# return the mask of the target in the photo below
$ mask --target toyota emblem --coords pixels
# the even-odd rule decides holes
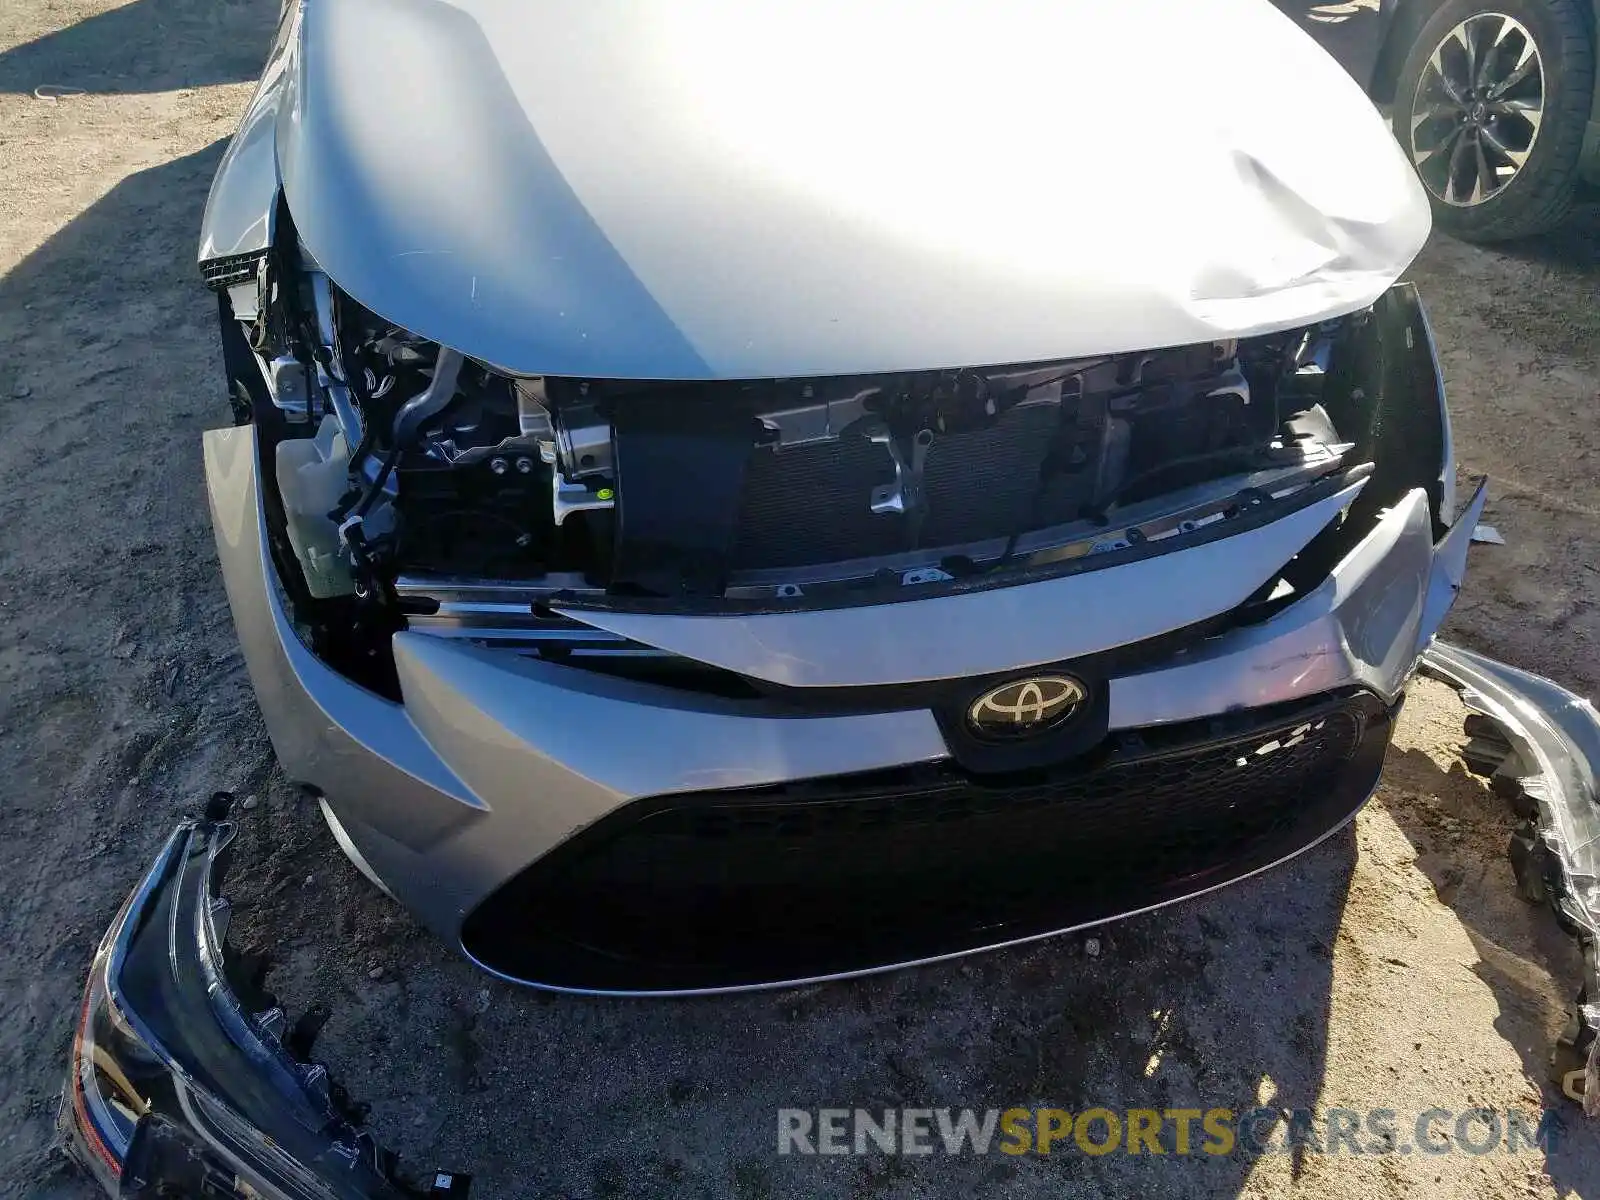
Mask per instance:
[[[1018,737],[1041,733],[1062,723],[1076,711],[1087,695],[1085,687],[1075,679],[1063,676],[1046,676],[1014,681],[994,688],[977,699],[968,709],[968,721],[976,733],[993,737]]]

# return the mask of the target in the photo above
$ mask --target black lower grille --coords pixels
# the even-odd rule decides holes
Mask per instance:
[[[1368,695],[1328,697],[1313,705],[1236,715],[1226,729],[1207,723],[1116,736],[1092,755],[1051,771],[1004,779],[977,777],[945,765],[818,780],[781,788],[693,794],[638,800],[530,867],[471,914],[462,936],[468,951],[493,969],[534,982],[593,990],[694,990],[815,977],[937,956],[1083,924],[1205,889],[1259,868],[1319,837],[1351,813],[1374,785],[1389,732],[1389,713]]]

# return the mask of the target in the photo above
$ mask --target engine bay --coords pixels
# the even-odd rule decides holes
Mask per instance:
[[[255,277],[224,292],[255,363],[254,395],[281,507],[283,534],[309,597],[319,601],[355,596],[425,617],[440,587],[474,579],[543,594],[650,602],[759,600],[789,604],[845,592],[938,583],[1097,554],[1192,531],[1339,470],[1349,449],[1322,403],[1330,359],[1354,318],[1252,339],[1043,363],[861,376],[684,383],[508,375],[398,328],[350,299],[317,269],[291,270],[268,257]]]

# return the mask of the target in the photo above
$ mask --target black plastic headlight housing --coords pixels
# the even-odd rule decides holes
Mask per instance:
[[[229,952],[226,941],[230,906],[214,889],[225,870],[234,827],[223,819],[225,798],[217,798],[210,819],[182,823],[122,909],[96,954],[80,1015],[62,1113],[71,1152],[110,1194],[128,1198],[186,1195],[304,1200],[466,1194],[468,1177],[443,1173],[429,1175],[427,1185],[412,1185],[395,1170],[395,1156],[379,1147],[361,1125],[363,1111],[330,1082],[325,1068],[306,1059],[321,1015],[292,1024],[261,984],[262,964]]]
[[[106,986],[106,974],[113,947],[109,937],[98,950],[90,974],[73,1042],[71,1068],[63,1105],[79,1160],[108,1191],[118,1192],[128,1155],[139,1120],[149,1112],[149,1097],[166,1071],[160,1060],[111,1001]],[[129,898],[114,928],[121,927],[133,898]]]

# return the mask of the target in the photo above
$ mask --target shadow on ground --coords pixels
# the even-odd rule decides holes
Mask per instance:
[[[1493,992],[1500,1010],[1493,1027],[1518,1052],[1526,1078],[1541,1085],[1546,1105],[1560,1125],[1545,1155],[1545,1167],[1559,1195],[1584,1195],[1592,1177],[1592,1154],[1580,1152],[1579,1133],[1592,1142],[1592,1128],[1552,1082],[1550,1017],[1577,993],[1583,977],[1582,957],[1574,941],[1561,930],[1548,906],[1520,898],[1506,851],[1517,821],[1508,804],[1457,759],[1445,771],[1424,751],[1410,749],[1390,751],[1384,781],[1400,799],[1386,808],[1417,852],[1416,867],[1428,877],[1439,900],[1454,911],[1478,953],[1471,969]]]
[[[144,93],[254,80],[260,72],[278,9],[277,0],[134,0],[124,6],[108,10],[0,53],[0,93],[32,93],[39,87],[79,88],[92,93]]]
[[[1491,323],[1513,338],[1527,330],[1556,331],[1538,339],[1540,350],[1589,364],[1600,361],[1600,310],[1595,301],[1600,292],[1600,202],[1584,199],[1558,228],[1536,237],[1496,245],[1491,249],[1527,266],[1530,285],[1521,291],[1497,296],[1488,313]]]
[[[224,143],[127,177],[0,278],[0,536],[0,776],[6,780],[0,862],[8,899],[0,921],[0,1065],[0,1193],[32,1195],[62,1178],[49,1150],[54,1113],[85,970],[102,931],[177,817],[215,786],[247,787],[271,760],[228,619],[199,477],[199,433],[226,420],[214,303],[202,288],[193,258],[194,230]]]
[[[1592,366],[1600,363],[1600,309],[1595,300],[1600,291],[1600,201],[1585,196],[1558,227],[1542,235],[1481,247],[1437,235],[1424,256],[1408,273],[1437,288],[1440,266],[1452,273],[1458,281],[1469,281],[1482,274],[1484,259],[1505,259],[1514,284],[1485,297],[1478,315],[1512,343],[1527,343],[1543,357]]]

